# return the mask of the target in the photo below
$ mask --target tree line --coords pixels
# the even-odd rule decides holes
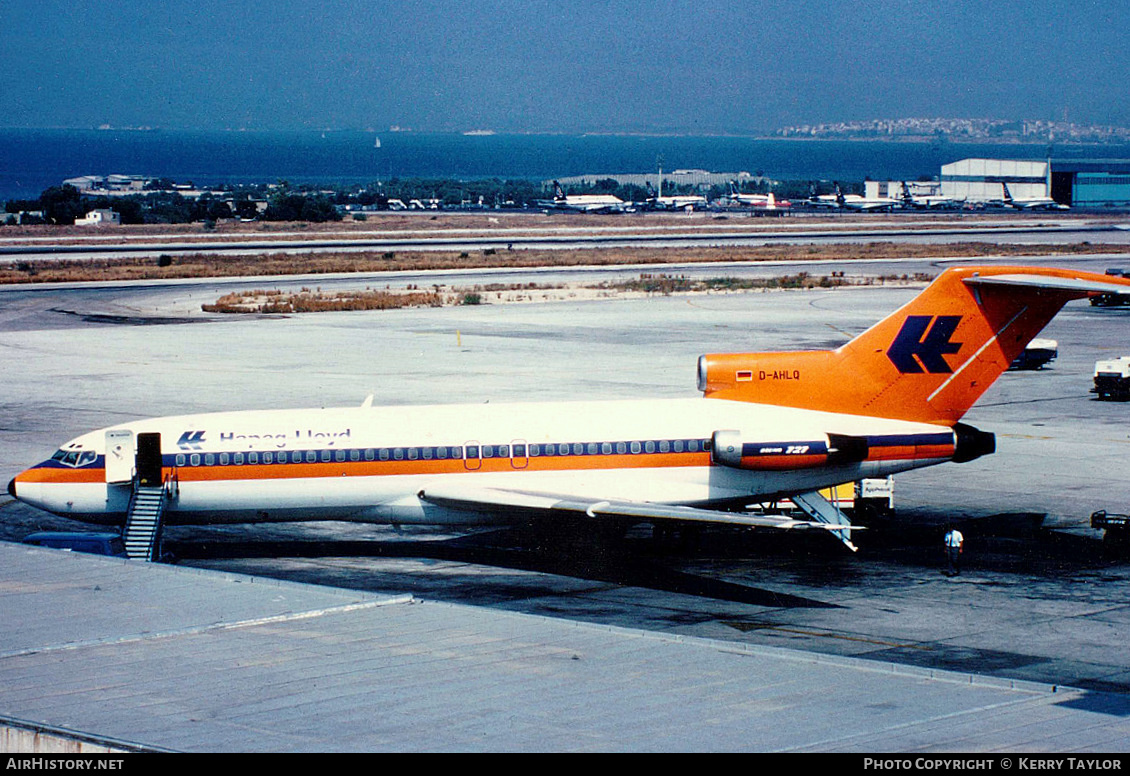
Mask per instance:
[[[236,218],[255,218],[260,214],[251,193],[245,192],[234,195],[231,199],[208,194],[195,198],[168,191],[158,191],[120,196],[89,196],[70,184],[47,188],[37,199],[9,200],[5,203],[5,212],[12,214],[23,213],[22,223],[42,223],[56,225],[69,225],[93,210],[106,209],[118,213],[123,224],[165,223],[186,223]]]
[[[109,209],[118,213],[123,224],[214,222],[225,219],[322,222],[339,220],[351,209],[383,209],[410,205],[441,209],[474,208],[534,208],[554,194],[539,181],[495,178],[468,180],[417,178],[393,178],[373,183],[335,186],[293,185],[283,180],[273,184],[223,186],[189,198],[173,190],[173,183],[162,178],[136,194],[116,196],[91,196],[68,184],[47,188],[37,199],[9,200],[4,205],[8,214],[24,213],[22,223],[71,224],[94,209]],[[645,202],[656,193],[647,188],[606,178],[567,187],[568,194],[611,194],[626,202]],[[664,183],[664,194],[701,193],[711,201],[729,194],[728,186],[714,186],[705,192],[693,186]],[[778,182],[773,188],[779,197],[803,198],[811,193],[809,181]],[[765,193],[770,189],[761,181],[745,193]]]

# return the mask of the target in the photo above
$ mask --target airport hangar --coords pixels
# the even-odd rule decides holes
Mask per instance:
[[[972,204],[1000,203],[1004,197],[1003,184],[1007,184],[1012,197],[1019,200],[1051,197],[1058,203],[1074,208],[1130,208],[1130,159],[1069,159],[1023,160],[968,158],[941,166],[940,181],[864,181],[864,193],[867,198],[886,197],[898,199],[902,196],[904,182],[914,196],[941,196]],[[703,189],[737,180],[742,185],[767,183],[769,179],[746,172],[732,173],[710,173],[703,170],[675,170],[667,173],[587,175],[558,179],[562,185],[590,186],[597,180],[611,179],[622,185],[652,185],[661,176],[665,185],[691,185]],[[553,181],[543,181],[544,186],[551,186]]]
[[[912,194],[919,196],[939,195],[969,203],[1001,203],[1004,193],[1002,184],[1007,184],[1012,197],[1019,200],[1052,197],[1057,203],[1076,208],[1130,208],[1130,159],[1071,159],[1021,160],[968,158],[941,166],[939,182],[905,182]],[[866,181],[865,196],[899,198],[902,194],[903,181]]]

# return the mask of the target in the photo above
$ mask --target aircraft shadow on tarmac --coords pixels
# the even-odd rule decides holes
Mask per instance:
[[[457,562],[554,575],[773,608],[840,608],[836,604],[712,578],[675,569],[672,562],[686,557],[686,548],[655,546],[647,540],[611,541],[598,536],[586,539],[529,533],[514,528],[441,540],[376,540],[324,541],[278,540],[168,541],[164,549],[179,561],[266,558],[415,558]]]
[[[124,315],[104,313],[84,313],[58,308],[51,308],[49,312],[79,317],[83,323],[122,325],[142,326],[147,325],[161,325],[186,324],[206,322],[207,319],[180,317],[133,315]]]
[[[782,568],[789,579],[808,589],[873,584],[884,573],[932,574],[943,567],[942,537],[945,527],[923,514],[923,520],[894,524],[872,523],[872,530],[859,532],[860,554],[851,554],[829,535],[794,536],[783,532],[735,532],[726,528],[660,535],[636,529],[621,537],[582,530],[543,530],[524,526],[457,535],[408,534],[394,538],[331,540],[283,536],[209,536],[191,532],[165,542],[165,549],[180,561],[353,558],[434,560],[553,575],[774,608],[840,608],[825,601],[717,578],[709,570],[717,566],[734,569],[734,564],[758,570],[770,585]],[[960,525],[970,546],[963,565],[971,572],[1032,575],[1051,579],[1126,561],[1122,553],[1114,558],[1100,542],[1041,529],[1042,515],[1016,514],[964,520]],[[687,565],[705,570],[697,573],[681,570]],[[270,573],[257,566],[254,573]]]

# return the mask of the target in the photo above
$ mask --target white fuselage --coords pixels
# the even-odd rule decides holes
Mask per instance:
[[[707,201],[705,197],[698,195],[674,195],[672,196],[660,196],[656,197],[651,200],[654,206],[662,209],[677,210],[688,208],[702,208],[707,206]]]
[[[554,200],[554,206],[561,209],[589,212],[603,210],[613,210],[625,207],[625,202],[612,195],[571,195]]]
[[[161,468],[173,494],[166,519],[169,524],[330,519],[385,523],[483,523],[500,519],[488,513],[447,509],[421,500],[416,494],[438,484],[677,505],[734,505],[943,462],[951,457],[953,432],[946,426],[701,398],[666,400],[388,407],[230,412],[142,420],[85,434],[64,446],[54,458],[20,474],[13,483],[18,499],[55,513],[93,522],[121,523],[129,501],[132,457],[131,440],[142,434],[160,434]],[[717,464],[709,451],[713,433],[731,429],[765,456],[748,469]],[[805,456],[827,443],[829,433],[869,439],[870,453],[863,460],[818,464]]]
[[[862,210],[893,209],[901,204],[896,200],[884,197],[872,198],[848,194],[850,195],[842,195],[841,200],[842,206],[849,209]]]

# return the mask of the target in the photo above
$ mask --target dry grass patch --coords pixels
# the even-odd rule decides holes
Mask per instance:
[[[862,244],[788,245],[682,248],[601,248],[570,250],[508,250],[417,252],[366,251],[356,252],[261,253],[235,256],[207,253],[109,259],[0,262],[0,284],[143,280],[189,278],[277,276],[288,275],[494,268],[642,265],[672,262],[833,261],[993,256],[1032,256],[1054,254],[1089,254],[1110,252],[1110,246],[1082,242],[1070,245],[1019,245],[971,242],[948,244],[915,245],[885,242]]]
[[[280,314],[337,311],[383,310],[417,307],[558,301],[570,299],[590,299],[624,295],[668,295],[680,293],[707,293],[824,288],[881,283],[927,282],[932,278],[927,274],[846,278],[840,271],[830,275],[816,276],[805,273],[765,278],[718,277],[694,280],[685,276],[645,273],[632,280],[610,281],[585,285],[509,284],[495,283],[445,290],[439,285],[429,292],[418,288],[351,291],[326,291],[304,288],[297,292],[261,289],[224,295],[213,304],[201,305],[205,312],[227,313]]]
[[[408,290],[404,291],[382,290],[344,291],[325,292],[303,288],[299,293],[287,293],[280,290],[258,290],[228,294],[221,297],[213,304],[205,304],[201,306],[205,312],[283,314],[294,313],[397,309],[408,307],[440,307],[447,303],[447,296],[434,291]]]

